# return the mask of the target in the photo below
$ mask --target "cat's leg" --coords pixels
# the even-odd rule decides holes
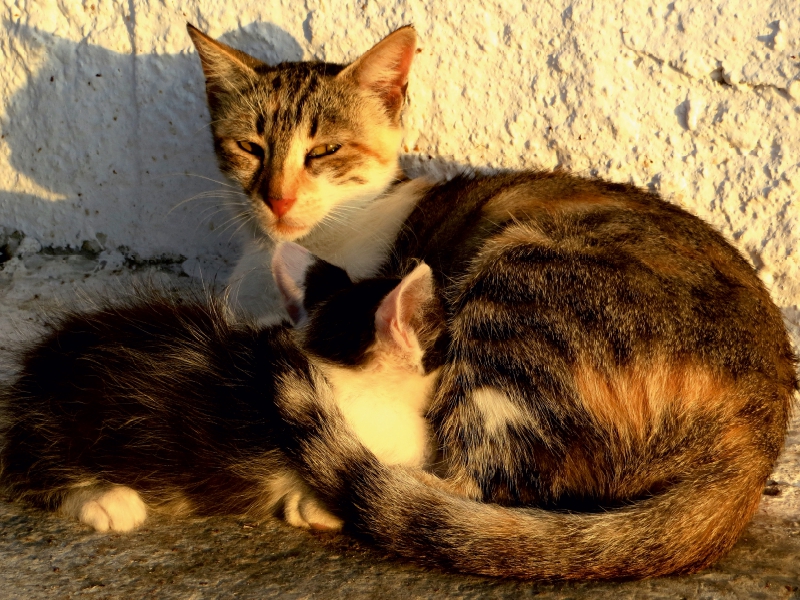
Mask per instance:
[[[295,472],[286,472],[272,482],[272,493],[275,498],[282,497],[283,518],[291,525],[298,528],[331,531],[340,531],[343,526],[342,520],[330,513],[307,484],[305,484]]]
[[[271,263],[274,246],[270,241],[248,242],[242,257],[237,264],[233,273],[228,281],[227,305],[234,314],[242,314],[259,319],[263,324],[268,325],[280,318],[287,318],[287,314],[273,277],[271,270]]]
[[[135,490],[125,486],[99,487],[91,486],[70,491],[66,496],[59,509],[62,514],[75,518],[101,532],[111,531],[118,532],[125,532],[133,530],[145,521],[147,514],[147,508],[140,496]]]

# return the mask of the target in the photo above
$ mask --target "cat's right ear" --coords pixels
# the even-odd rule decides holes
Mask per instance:
[[[337,77],[352,79],[359,87],[377,95],[383,101],[387,114],[393,122],[397,122],[405,97],[410,69],[416,49],[417,35],[412,25],[401,28],[388,35],[340,73]]]
[[[375,326],[378,339],[388,344],[410,359],[413,364],[421,364],[423,351],[416,331],[425,326],[425,309],[433,299],[434,289],[434,281],[432,271],[427,264],[421,263],[398,284],[382,301],[375,314]]]
[[[212,106],[216,103],[220,94],[237,90],[255,75],[255,69],[264,63],[240,51],[215,40],[188,23],[187,30],[197,50],[206,80],[206,85],[209,101]]]

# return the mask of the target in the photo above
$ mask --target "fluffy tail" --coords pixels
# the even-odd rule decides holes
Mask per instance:
[[[693,572],[708,566],[732,547],[756,509],[771,465],[767,457],[755,450],[731,458],[729,465],[718,462],[698,467],[693,478],[676,483],[662,493],[618,509],[595,513],[573,513],[524,508],[510,508],[468,500],[422,482],[413,470],[383,465],[353,438],[345,434],[333,415],[317,413],[312,419],[289,420],[301,441],[293,454],[309,483],[339,512],[349,528],[390,551],[428,566],[481,575],[540,580],[644,578],[674,573]]]

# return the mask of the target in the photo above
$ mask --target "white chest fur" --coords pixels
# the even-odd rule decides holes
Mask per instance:
[[[330,221],[319,225],[298,242],[323,259],[345,269],[354,280],[372,276],[384,261],[403,223],[413,209],[418,199],[431,185],[430,181],[420,178],[399,185],[389,192],[375,199],[365,206],[353,208],[353,216],[345,221]],[[228,282],[230,287],[228,303],[235,313],[241,311],[263,319],[275,314],[283,315],[284,311],[270,269],[275,242],[262,231],[255,229],[250,233],[255,237],[246,242],[244,253]]]
[[[425,375],[397,371],[385,364],[374,364],[364,369],[357,371],[335,367],[325,367],[325,375],[332,387],[335,401],[351,429],[363,444],[385,464],[421,467],[427,463],[432,454],[432,440],[430,426],[424,416],[430,400],[437,373]]]
[[[389,192],[377,198],[355,214],[347,223],[333,224],[313,230],[301,243],[319,257],[346,270],[351,277],[357,280],[373,276],[384,261],[404,222],[411,212],[419,199],[431,186],[432,182],[424,178],[418,178],[399,185]]]

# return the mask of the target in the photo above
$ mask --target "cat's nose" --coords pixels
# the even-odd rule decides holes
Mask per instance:
[[[296,198],[277,198],[271,197],[267,199],[267,204],[276,217],[280,218],[288,212],[296,201]]]

